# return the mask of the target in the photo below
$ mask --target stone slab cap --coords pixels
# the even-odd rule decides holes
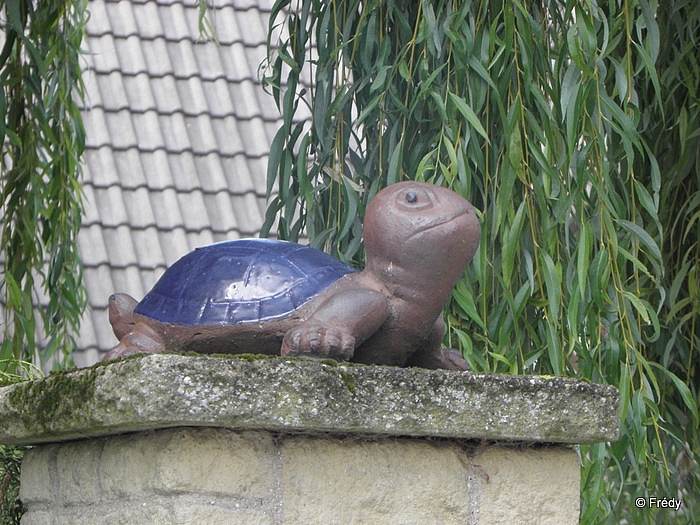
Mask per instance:
[[[163,354],[140,356],[50,375],[43,379],[0,388],[0,444],[32,444],[85,438],[140,430],[181,426],[204,426],[237,429],[261,429],[286,432],[439,437],[578,444],[618,440],[619,430],[619,393],[616,388],[569,379],[528,376],[482,375],[464,372],[339,364],[301,359],[194,356]]]

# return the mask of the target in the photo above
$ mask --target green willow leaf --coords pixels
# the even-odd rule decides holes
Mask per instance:
[[[402,140],[399,140],[392,153],[389,162],[387,177],[387,186],[397,182],[401,180],[401,160],[403,151],[402,146]]]
[[[479,314],[476,305],[472,292],[467,289],[464,283],[460,281],[453,292],[453,296],[457,302],[467,315],[471,319],[478,324],[481,329],[483,330],[487,327]]]
[[[617,223],[635,236],[646,249],[648,254],[650,255],[658,271],[661,273],[663,266],[663,258],[659,247],[650,234],[638,225],[628,220],[618,218]]]
[[[284,149],[284,145],[287,134],[287,130],[281,128],[275,135],[271,144],[270,152],[268,160],[267,171],[267,182],[266,193],[269,198],[272,193],[277,177],[277,175]]]
[[[487,134],[478,117],[474,111],[462,97],[451,92],[448,94],[449,98],[455,105],[458,110],[467,120],[472,126],[485,140],[488,144],[490,142]]]
[[[561,289],[562,277],[560,268],[554,262],[549,254],[542,252],[542,258],[544,265],[543,270],[544,272],[543,277],[546,285],[549,313],[551,319],[558,319],[561,305]]]
[[[577,266],[578,290],[582,300],[586,300],[586,291],[588,288],[588,273],[590,266],[591,254],[593,246],[593,231],[589,223],[583,223],[577,251]]]
[[[525,202],[521,202],[519,206],[505,240],[505,244],[503,248],[502,269],[503,273],[503,277],[506,282],[510,282],[512,278],[515,261],[515,255],[520,247],[520,239],[526,216]]]

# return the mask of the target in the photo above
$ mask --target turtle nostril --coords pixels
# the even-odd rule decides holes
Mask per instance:
[[[411,203],[415,203],[417,200],[417,195],[413,192],[407,192],[405,197],[407,202]]]

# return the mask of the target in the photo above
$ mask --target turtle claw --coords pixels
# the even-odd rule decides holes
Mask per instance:
[[[289,330],[285,335],[281,349],[281,355],[286,357],[297,356],[325,358],[331,358],[346,361],[352,357],[355,347],[355,338],[338,327],[328,327],[323,325],[302,323],[302,324]]]
[[[136,347],[123,345],[124,344],[120,343],[107,352],[107,354],[103,357],[103,361],[107,361],[114,360],[122,358],[141,353],[144,353],[144,351]]]

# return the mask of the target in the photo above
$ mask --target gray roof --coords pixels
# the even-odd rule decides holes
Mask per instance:
[[[86,215],[78,240],[89,304],[78,339],[79,350],[74,357],[77,365],[90,365],[117,342],[108,323],[107,300],[112,292],[126,292],[140,300],[169,265],[195,247],[221,240],[257,236],[264,218],[267,156],[280,116],[271,96],[264,92],[259,81],[259,67],[265,56],[267,23],[273,0],[234,0],[218,2],[212,18],[219,44],[199,40],[198,11],[194,0],[90,0],[84,75],[88,97],[83,115],[87,134],[84,180]]]

